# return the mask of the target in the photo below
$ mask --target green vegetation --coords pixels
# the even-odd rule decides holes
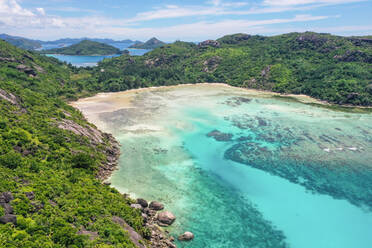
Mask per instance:
[[[120,49],[114,47],[107,44],[97,42],[88,40],[84,40],[78,43],[67,47],[51,49],[42,51],[42,53],[47,54],[54,54],[75,55],[106,55],[119,54],[121,53]]]
[[[0,39],[2,39],[13,45],[23,49],[29,50],[33,50],[41,47],[41,43],[38,41],[33,40],[21,37],[6,35],[8,34],[0,34]]]
[[[123,56],[101,62],[98,67],[94,69],[94,77],[90,79],[92,84],[99,86],[101,90],[110,91],[125,90],[130,88],[163,85],[171,85],[183,83],[216,82],[226,83],[233,86],[261,89],[284,93],[305,94],[323,100],[339,104],[366,105],[372,105],[372,40],[366,38],[344,37],[307,32],[308,33],[293,33],[271,37],[255,36],[240,34],[226,36],[215,42],[205,42],[198,46],[192,43],[176,42],[156,49],[140,57]]]
[[[154,49],[162,46],[166,44],[166,43],[163,42],[154,37],[155,38],[152,38],[146,42],[145,43],[141,42],[137,42],[137,43],[131,46],[130,47],[130,48],[145,49]]]
[[[109,135],[100,132],[85,120],[80,112],[70,106],[65,102],[103,91],[119,91],[142,87],[204,82],[223,82],[234,86],[247,87],[287,93],[300,93],[339,104],[372,105],[372,40],[363,36],[350,38],[314,33],[292,33],[273,37],[252,36],[241,34],[226,36],[216,41],[203,42],[199,45],[183,42],[165,45],[139,57],[125,55],[102,61],[96,68],[75,68],[52,58],[19,49],[0,40],[0,193],[11,192],[14,198],[10,203],[17,218],[16,224],[0,224],[0,247],[134,247],[127,232],[112,220],[113,216],[120,217],[146,238],[150,231],[145,228],[139,211],[130,208],[131,199],[125,197],[116,190],[104,185],[96,178],[101,165],[106,163],[112,147]],[[65,49],[73,54],[97,54],[97,50],[90,47],[91,42],[84,41],[80,44]],[[5,208],[0,207],[0,217],[7,214]],[[89,231],[92,239],[82,234]],[[108,52],[104,44],[104,54],[118,52]]]
[[[78,80],[86,79],[87,73],[75,74],[74,69],[51,58],[18,49],[0,40],[0,192],[11,192],[14,198],[10,203],[17,218],[17,223],[0,224],[0,247],[26,247],[135,247],[129,238],[128,233],[112,220],[112,216],[117,216],[123,219],[139,233],[146,237],[149,231],[143,227],[143,220],[139,211],[129,207],[131,200],[123,196],[116,190],[102,184],[96,177],[99,165],[106,162],[108,151],[111,145],[107,135],[100,134],[102,141],[98,142],[88,136],[80,135],[62,128],[60,123],[71,123],[88,131],[96,129],[84,119],[80,112],[65,103],[62,99],[70,99],[86,94]],[[87,230],[97,235],[93,241],[86,235],[78,235],[79,230]],[[6,213],[0,205],[0,217]]]

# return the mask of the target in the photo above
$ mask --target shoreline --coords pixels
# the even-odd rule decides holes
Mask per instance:
[[[125,95],[129,95],[131,97],[136,94],[140,92],[155,90],[165,90],[175,88],[189,87],[208,86],[219,86],[226,87],[226,89],[240,89],[244,91],[242,92],[253,94],[264,97],[274,97],[297,101],[297,102],[305,104],[327,108],[332,110],[349,112],[353,112],[372,113],[372,106],[366,106],[343,104],[337,104],[314,98],[310,96],[302,94],[286,94],[280,93],[264,90],[248,88],[233,86],[223,83],[189,83],[185,84],[181,84],[165,86],[154,86],[142,88],[132,89],[124,91],[114,92],[101,92],[89,97],[81,98],[76,101],[68,103],[76,108],[75,102],[76,103],[87,101],[97,101],[98,98],[104,98],[109,96],[118,97]],[[114,108],[107,111],[108,112],[112,112],[121,108]],[[129,104],[121,107],[131,107],[131,105]]]

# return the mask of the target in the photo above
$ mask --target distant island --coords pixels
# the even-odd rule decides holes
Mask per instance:
[[[46,41],[30,39],[24,37],[14,36],[6,34],[0,34],[0,39],[1,39],[13,45],[22,49],[29,50],[36,50],[43,49],[44,46],[51,48],[50,46],[54,47],[60,46],[71,45],[76,44],[82,41],[87,40],[93,41],[110,45],[115,44],[119,44],[124,45],[129,47],[130,45],[135,44],[143,43],[137,40],[136,41],[128,39],[122,40],[116,40],[104,38],[87,38],[89,37],[81,38],[64,38],[56,40],[50,41]]]
[[[78,43],[67,47],[51,49],[42,51],[41,53],[46,54],[53,54],[74,55],[104,55],[121,54],[122,52],[117,48],[110,45],[93,41],[89,40],[84,40]]]
[[[166,43],[161,41],[154,37],[155,38],[152,38],[146,42],[145,43],[141,42],[137,42],[128,48],[146,49],[154,49],[162,46],[166,44]]]

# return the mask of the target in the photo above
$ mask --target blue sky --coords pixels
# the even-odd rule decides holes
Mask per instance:
[[[188,41],[198,41],[218,38],[224,35],[241,32],[251,34],[272,35],[291,32],[315,31],[343,35],[372,35],[372,0],[208,0],[202,1],[190,0],[186,1],[174,0],[153,1],[147,0],[78,0],[0,0],[0,33],[4,33],[38,39],[51,40],[66,37],[89,37],[145,40],[154,36],[165,41],[183,40]]]

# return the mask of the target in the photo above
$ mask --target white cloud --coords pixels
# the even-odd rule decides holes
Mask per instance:
[[[45,11],[44,8],[36,8],[37,12],[38,12],[42,15],[45,15]]]
[[[120,39],[124,38],[141,39],[146,39],[150,37],[155,36],[168,41],[172,41],[177,39],[188,40],[198,40],[210,38],[217,38],[228,33],[236,33],[241,32],[257,34],[274,33],[279,33],[280,27],[273,28],[273,24],[278,24],[315,21],[330,18],[334,18],[336,16],[327,16],[297,15],[292,18],[283,18],[259,20],[246,20],[246,18],[238,20],[231,18],[226,20],[214,21],[195,21],[191,23],[179,25],[172,25],[170,21],[168,26],[160,27],[144,27],[139,26],[139,22],[158,19],[196,16],[237,15],[249,15],[253,14],[280,11],[287,9],[305,9],[309,6],[296,6],[276,5],[245,10],[241,8],[234,9],[238,5],[232,6],[228,6],[230,2],[215,1],[207,6],[194,6],[182,7],[175,5],[168,5],[163,8],[154,9],[151,11],[140,13],[131,19],[120,19],[94,15],[78,17],[63,17],[50,15],[42,8],[37,8],[32,10],[23,8],[16,0],[0,0],[0,19],[1,31],[14,35],[47,40],[60,38],[64,36],[75,37],[92,37],[107,38],[107,37]],[[299,0],[302,1],[311,1],[309,0]]]
[[[345,3],[360,2],[365,0],[264,0],[263,4],[265,5],[272,6],[291,6],[300,5],[319,4],[333,4],[331,5],[338,4],[343,4]]]

